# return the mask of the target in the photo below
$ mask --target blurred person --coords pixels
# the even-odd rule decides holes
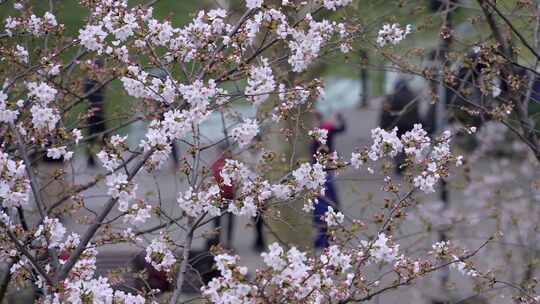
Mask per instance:
[[[163,270],[159,271],[150,263],[146,261],[146,251],[142,250],[132,259],[130,264],[132,272],[126,276],[124,282],[115,287],[118,289],[128,288],[137,290],[141,292],[147,292],[151,290],[159,290],[159,295],[168,292],[175,290],[170,278],[170,274]],[[190,265],[186,271],[184,283],[182,286],[182,292],[187,293],[196,293],[200,291],[202,284],[206,285],[214,278],[219,277],[220,273],[216,266],[215,260],[213,255],[207,251],[196,250],[192,249],[189,253],[189,257]]]
[[[346,123],[341,113],[333,114],[328,120],[324,120],[322,114],[316,111],[315,115],[315,119],[319,129],[323,129],[327,131],[327,140],[325,145],[321,145],[318,141],[312,141],[311,148],[312,156],[318,152],[325,153],[330,153],[335,151],[334,144],[335,136],[345,131],[346,129]]]
[[[457,77],[459,81],[454,87],[446,89],[446,108],[452,108],[452,116],[448,119],[450,123],[457,121],[468,126],[473,126],[480,127],[484,121],[489,118],[481,112],[480,115],[473,115],[465,109],[475,110],[474,104],[484,106],[500,94],[494,91],[491,96],[485,96],[480,88],[483,81],[483,73],[487,66],[482,61],[479,54],[472,53],[466,57],[462,67],[459,69]],[[493,88],[498,88],[495,90],[506,90],[504,83],[500,84],[493,83]]]
[[[53,158],[47,155],[47,150],[52,144],[48,144],[44,147],[48,148],[43,153],[38,160],[37,171],[37,176],[40,185],[42,185],[40,190],[42,202],[46,208],[48,208],[55,204],[60,199],[67,195],[70,188],[69,178],[66,175],[67,173],[65,169],[65,158],[62,156]],[[67,218],[58,213],[58,218],[64,223]],[[64,201],[64,205],[69,205],[70,199]]]
[[[414,125],[420,121],[416,99],[416,96],[409,86],[407,80],[400,79],[396,83],[392,94],[384,100],[380,118],[380,127],[387,130],[390,130],[398,126],[398,136],[400,136],[409,130],[413,128]]]
[[[167,80],[168,76],[167,71],[161,68],[153,68],[148,71],[149,75],[153,77],[157,78],[164,82]],[[171,144],[171,152],[174,164],[174,169],[178,169],[179,164],[179,160],[178,149],[175,141],[171,141],[170,146]],[[172,104],[162,103],[161,105],[163,108],[163,113],[174,108]],[[162,120],[164,119],[163,115],[161,115],[160,119]]]
[[[399,128],[396,135],[400,136],[414,127],[414,124],[421,123],[421,120],[418,109],[417,97],[410,88],[407,81],[403,79],[399,79],[396,83],[394,87],[393,93],[384,100],[381,111],[379,124],[382,129],[391,130],[395,127]],[[402,165],[405,160],[405,155],[401,152],[395,159],[394,157],[396,173],[400,175],[403,170]]]
[[[218,146],[218,157],[211,166],[211,171],[214,178],[220,189],[220,192],[222,199],[230,201],[234,200],[234,185],[225,185],[221,173],[222,170],[225,165],[227,159],[231,159],[231,153],[226,144]],[[207,244],[207,248],[220,244],[222,231],[221,226],[221,218],[225,216],[215,217],[213,224],[218,233],[208,240]],[[231,248],[234,228],[234,215],[227,213],[228,217],[226,236],[226,241],[225,245],[227,248]]]
[[[438,118],[438,103],[431,103],[427,114],[424,118],[424,129],[430,134],[434,134],[442,126],[437,126],[437,122],[447,121],[449,123],[459,122],[464,125],[480,127],[483,122],[487,117],[481,113],[478,115],[471,115],[470,109],[475,110],[475,105],[481,105],[492,100],[493,96],[484,96],[479,87],[481,82],[482,74],[483,70],[488,67],[482,61],[478,53],[473,52],[467,54],[458,68],[456,74],[457,81],[441,89],[439,82],[430,82],[429,89],[432,94],[438,97],[438,100],[444,102],[443,110],[439,115],[443,116]],[[430,60],[436,63],[437,55],[437,50],[432,50],[430,56]],[[504,90],[504,84],[499,88]]]
[[[369,72],[367,68],[369,61],[369,57],[368,53],[364,50],[360,50],[359,52],[361,64],[360,73],[361,84],[360,97],[360,101],[359,108],[367,108],[369,105]]]
[[[258,216],[254,218],[255,224],[255,232],[256,232],[254,245],[253,246],[254,251],[259,252],[261,252],[265,250],[265,244],[263,232],[264,221],[262,216],[260,213]]]
[[[429,87],[430,93],[438,98],[436,103],[431,103],[426,114],[423,118],[423,125],[425,130],[431,135],[435,135],[443,130],[445,125],[452,124],[456,124],[468,127],[475,127],[478,129],[487,121],[491,119],[490,117],[481,111],[475,111],[477,106],[485,107],[494,102],[498,96],[505,90],[505,86],[498,78],[488,80],[491,84],[492,94],[484,94],[480,88],[485,80],[483,72],[487,67],[481,58],[482,54],[478,51],[473,51],[466,55],[456,68],[455,77],[455,81],[442,87],[439,82],[430,82]],[[461,132],[456,134],[454,142],[467,151],[474,151],[478,146],[478,141],[476,135]],[[435,63],[438,56],[436,50],[433,50],[430,55],[430,60]]]
[[[339,202],[336,189],[335,188],[333,175],[331,171],[327,171],[327,175],[324,187],[325,187],[325,195],[317,198],[317,202],[315,203],[314,218],[314,223],[318,231],[315,239],[314,246],[318,249],[327,248],[329,245],[327,227],[323,219],[325,214],[330,206],[337,210],[339,206]],[[319,141],[314,140],[311,145],[311,153],[313,158],[316,153],[326,154],[328,155],[335,151],[334,144],[335,136],[345,131],[346,129],[346,122],[341,114],[334,114],[328,120],[324,120],[322,114],[317,112],[315,117],[318,128],[328,131],[327,135],[326,144],[322,145]],[[316,161],[314,157],[312,162]]]
[[[106,131],[105,118],[104,102],[105,86],[100,83],[96,77],[87,77],[84,83],[84,94],[86,95],[89,102],[89,115],[87,120],[88,126],[88,144],[87,149],[88,157],[87,161],[88,165],[92,167],[96,165],[95,155],[103,143],[103,133]],[[104,64],[102,59],[96,59],[93,64],[92,68],[98,71],[103,68]]]
[[[160,271],[158,270],[145,260],[146,253],[145,249],[136,255],[131,261],[131,266],[133,271],[144,273],[144,276],[135,276],[132,288],[140,291],[144,291],[150,289],[157,289],[161,292],[166,292],[172,290],[172,286],[168,279],[167,273],[164,270]]]
[[[454,8],[458,2],[458,0],[429,0],[429,1],[428,5],[431,12],[436,13],[447,9],[447,5],[449,9],[450,9]]]
[[[231,153],[226,144],[218,146],[218,157],[214,162],[211,167],[212,174],[220,189],[222,199],[233,201],[234,197],[235,189],[234,185],[224,185],[221,173],[227,159],[231,159]],[[264,251],[265,244],[263,232],[263,228],[264,224],[262,216],[258,215],[254,220],[255,224],[255,241],[253,245],[253,249],[258,252]],[[214,229],[219,232],[207,242],[207,249],[220,243],[221,237],[223,232],[221,228],[222,224],[221,217],[216,217],[213,222]],[[232,244],[234,233],[234,215],[230,213],[227,213],[228,221],[227,220],[226,241],[225,246],[228,248],[232,248]]]
[[[253,245],[253,250],[256,252],[261,252],[265,250],[265,245],[266,243],[264,237],[264,233],[263,229],[264,225],[264,220],[262,214],[263,213],[259,213],[257,217],[254,218],[255,230],[255,241]],[[250,154],[253,161],[253,163],[259,163],[261,154],[259,149],[249,149]],[[263,140],[259,132],[252,141],[259,143]]]
[[[540,104],[540,77],[535,77],[535,79],[534,79],[531,91],[530,101],[532,101],[538,104]]]

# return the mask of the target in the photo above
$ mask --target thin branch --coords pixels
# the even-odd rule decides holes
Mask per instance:
[[[32,266],[46,281],[49,285],[53,286],[52,281],[48,274],[47,273],[39,264],[36,260],[24,246],[20,244],[17,238],[9,228],[10,227],[6,227],[2,222],[0,225],[5,228],[6,232],[6,233],[11,240],[20,252],[21,253],[27,258]]]
[[[540,59],[540,54],[536,51],[534,47],[530,45],[520,32],[519,32],[505,15],[498,9],[496,5],[492,3],[488,0],[479,0],[479,4],[485,3],[490,7],[491,7],[496,14],[503,20],[516,35],[519,39],[530,52],[538,59]],[[488,18],[488,22],[490,22],[489,20]]]
[[[102,224],[102,223],[110,212],[116,203],[118,199],[110,199],[104,208],[94,222],[86,231],[81,239],[80,243],[74,251],[66,262],[64,266],[57,274],[54,279],[54,282],[59,282],[65,279],[68,275],[70,271],[76,263],[81,255],[84,251],[86,247]],[[132,180],[153,153],[153,150],[149,150],[146,154],[141,161],[137,164],[128,177],[128,181]]]
[[[17,128],[13,122],[10,122],[10,126],[16,137],[17,142],[17,146],[25,165],[25,169],[29,178],[32,191],[39,213],[42,219],[46,218],[45,217],[44,207],[43,201],[41,196],[39,184],[35,175],[32,169],[32,164],[30,160],[26,149],[26,145],[23,140]]]

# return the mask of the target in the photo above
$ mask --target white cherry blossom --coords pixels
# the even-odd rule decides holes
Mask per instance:
[[[243,123],[236,127],[231,131],[231,135],[234,139],[239,145],[240,147],[244,147],[250,144],[253,139],[259,132],[259,128],[256,120],[246,119]]]
[[[377,43],[381,48],[388,44],[396,45],[400,43],[403,39],[412,32],[412,27],[410,24],[406,25],[404,30],[399,24],[396,23],[392,24],[384,24],[382,28],[378,31]]]

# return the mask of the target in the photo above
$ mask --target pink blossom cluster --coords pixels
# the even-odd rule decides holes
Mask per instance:
[[[8,154],[1,150],[0,151],[0,197],[2,200],[2,207],[8,209],[23,206],[27,204],[29,200],[30,188],[30,182],[27,176],[26,168],[22,161],[13,160]]]

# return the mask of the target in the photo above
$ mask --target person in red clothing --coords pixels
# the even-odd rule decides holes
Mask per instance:
[[[212,175],[219,187],[221,196],[225,200],[234,200],[235,189],[234,185],[224,185],[221,173],[226,162],[226,160],[231,158],[231,153],[227,148],[222,146],[218,152],[218,157],[211,166]],[[263,220],[260,216],[255,219],[256,237],[253,247],[255,251],[263,251],[265,244],[263,234]],[[225,246],[228,248],[232,248],[232,242],[234,226],[234,215],[228,212],[228,217]],[[214,245],[220,244],[221,234],[221,217],[216,217],[213,222],[214,224],[214,229],[218,230],[218,233],[207,242],[207,249]]]
[[[225,147],[219,147],[218,152],[218,157],[211,166],[211,170],[213,177],[218,185],[220,189],[221,197],[225,200],[234,200],[234,185],[225,185],[223,182],[223,177],[221,176],[221,172],[226,162],[226,160],[231,158],[230,151]],[[210,247],[220,244],[221,234],[222,234],[221,223],[221,217],[216,217],[213,222],[214,224],[214,229],[218,231],[214,236],[207,241],[207,249],[210,249]],[[225,246],[230,249],[232,245],[233,230],[234,226],[234,216],[229,213],[227,226],[226,241]]]
[[[314,224],[318,231],[314,244],[315,248],[327,248],[329,245],[328,234],[326,224],[323,220],[324,215],[328,211],[328,207],[332,206],[335,210],[339,208],[339,203],[333,179],[332,172],[328,171],[325,183],[325,195],[318,197],[314,212]],[[334,152],[334,139],[336,135],[345,131],[346,125],[344,118],[341,114],[334,114],[329,120],[323,120],[322,114],[317,112],[316,114],[317,122],[319,122],[319,128],[324,129],[328,131],[326,144],[322,145],[317,141],[313,141],[311,145],[312,161],[315,162],[313,155],[317,153],[326,153],[328,154]]]
[[[225,199],[230,200],[234,199],[234,189],[233,185],[227,185],[223,183],[223,177],[221,176],[221,172],[225,164],[227,159],[230,159],[230,153],[228,150],[224,150],[218,158],[212,165],[211,168],[212,174],[220,189],[221,197]]]
[[[345,121],[343,117],[340,113],[334,114],[327,120],[323,120],[323,116],[320,112],[315,112],[316,119],[319,124],[318,128],[323,129],[328,131],[326,144],[324,148],[318,141],[313,141],[311,151],[313,156],[316,152],[324,152],[331,153],[335,151],[334,144],[334,140],[336,135],[345,131],[346,127]],[[323,151],[320,150],[322,147]]]

